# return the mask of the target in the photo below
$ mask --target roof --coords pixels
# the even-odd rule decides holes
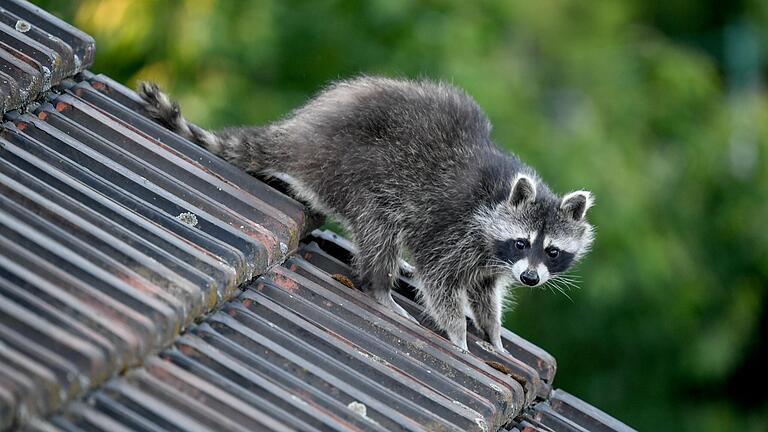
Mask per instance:
[[[436,334],[427,319],[416,325],[379,305],[357,289],[349,264],[355,246],[331,231],[311,231],[310,216],[299,203],[144,117],[135,93],[108,78],[82,70],[94,59],[93,39],[43,11],[19,0],[0,4],[0,97],[5,113],[0,135],[0,429],[57,430],[434,430],[622,431],[630,428],[562,390],[552,390],[557,365],[551,355],[506,329],[502,337],[510,355],[498,354],[471,328],[469,355]],[[414,316],[425,317],[414,297],[414,281],[405,276],[400,277],[395,299]]]

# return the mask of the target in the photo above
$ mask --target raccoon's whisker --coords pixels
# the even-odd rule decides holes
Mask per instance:
[[[571,276],[558,275],[557,278],[561,280],[575,283],[583,281],[580,279],[582,278]]]
[[[569,276],[561,276],[563,275],[557,277],[561,280],[562,280],[577,284],[581,282],[581,278],[577,277]]]
[[[553,293],[555,292],[554,290],[564,295],[568,298],[570,299],[567,294],[565,294],[564,290],[558,285],[556,283],[552,283],[551,286],[551,290],[553,287]]]
[[[556,293],[553,287],[550,283],[548,283],[544,285],[547,289],[548,288],[551,293],[556,295]]]
[[[571,290],[575,288],[573,287],[569,286],[568,287],[567,285],[563,287],[568,291],[572,291]],[[579,287],[575,287],[577,290],[578,288]]]
[[[562,285],[566,287],[570,290],[571,289],[580,289],[580,286],[575,282],[565,278],[557,277],[555,277],[551,280],[557,280]]]
[[[578,288],[578,284],[581,280],[573,279],[569,276],[560,275],[556,275],[551,278],[552,280],[556,280],[565,284],[569,286],[573,286]]]
[[[550,288],[553,287],[567,298],[573,303],[573,302],[572,298],[568,295],[564,289],[556,283],[555,284],[555,279],[549,279],[551,280],[547,283],[550,284]]]
[[[566,293],[566,291],[561,288],[558,288],[558,291],[564,295],[571,303],[573,303],[573,299]]]
[[[567,283],[562,281],[560,282],[563,282],[564,286],[568,288],[568,290],[576,289],[577,290],[581,288],[577,285],[571,283]]]

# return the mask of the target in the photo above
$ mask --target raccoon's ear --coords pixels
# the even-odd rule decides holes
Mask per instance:
[[[536,188],[535,183],[532,178],[524,174],[518,174],[513,183],[509,197],[509,201],[515,208],[523,204],[534,201],[536,197]]]
[[[585,216],[588,209],[595,203],[592,195],[589,191],[579,190],[568,194],[563,197],[560,207],[561,211],[562,211],[571,218],[576,221],[582,220]]]

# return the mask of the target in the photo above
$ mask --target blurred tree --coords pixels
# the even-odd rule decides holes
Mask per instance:
[[[179,100],[189,118],[206,127],[269,122],[297,106],[328,81],[360,73],[432,77],[447,80],[466,89],[485,108],[495,125],[494,138],[537,168],[558,192],[587,187],[596,193],[598,205],[590,214],[599,231],[595,248],[578,272],[582,289],[564,297],[520,289],[517,309],[506,316],[506,326],[550,351],[561,361],[557,383],[641,430],[758,431],[768,430],[768,400],[758,384],[766,384],[765,363],[768,356],[768,229],[768,99],[765,90],[768,7],[764,1],[746,0],[725,4],[687,0],[608,2],[557,0],[548,2],[464,1],[345,0],[244,2],[231,0],[145,1],[113,0],[67,2],[49,0],[36,2],[95,36],[98,46],[94,70],[134,86],[136,78],[156,80]]]

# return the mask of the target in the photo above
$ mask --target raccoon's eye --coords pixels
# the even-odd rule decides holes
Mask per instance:
[[[546,251],[547,255],[551,258],[553,259],[558,257],[560,253],[559,249],[555,248],[548,248]]]
[[[527,240],[523,239],[519,239],[515,241],[515,245],[516,249],[522,250],[529,246],[529,242]]]

